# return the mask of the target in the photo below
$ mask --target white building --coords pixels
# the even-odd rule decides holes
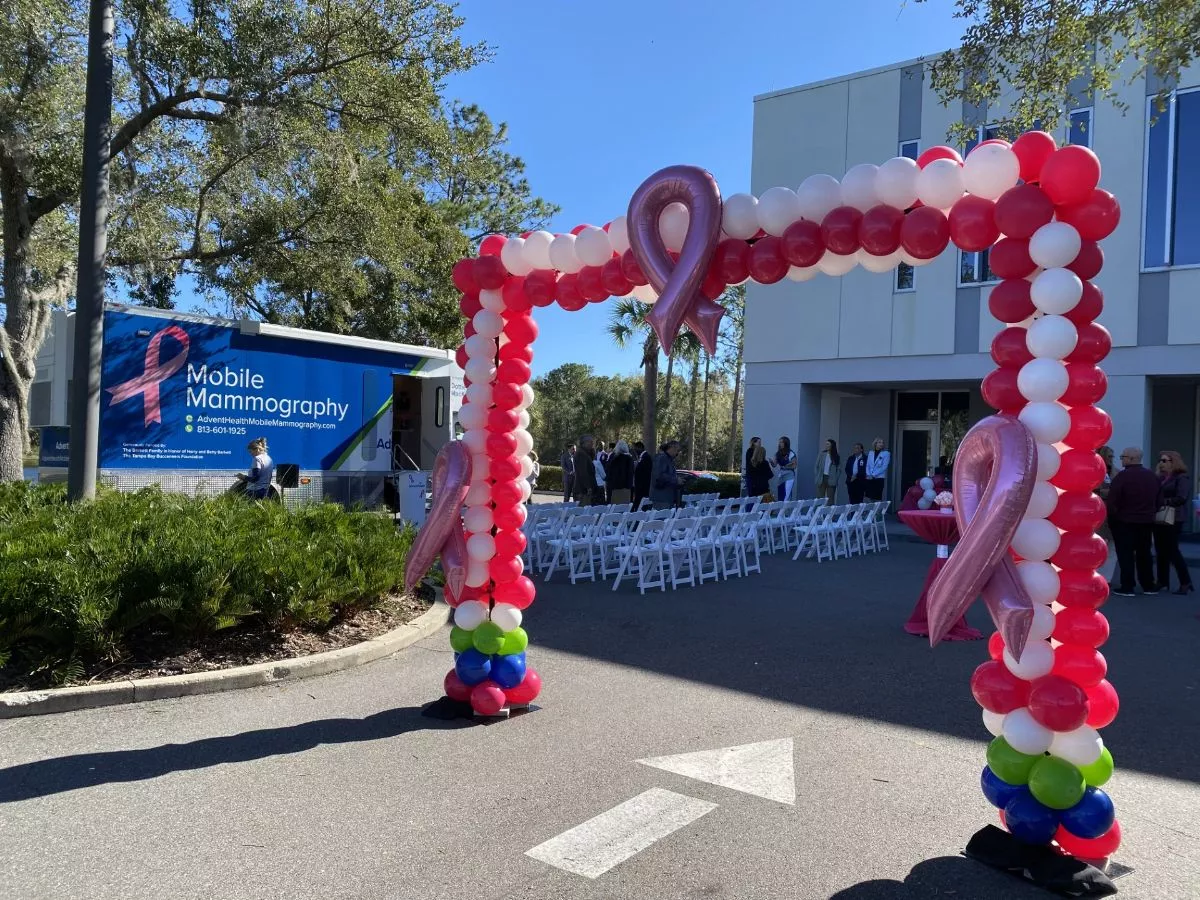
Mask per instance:
[[[952,456],[965,427],[990,412],[979,392],[981,379],[996,366],[988,355],[992,338],[1002,326],[991,317],[986,303],[992,286],[984,255],[959,253],[952,247],[928,266],[879,275],[858,268],[841,277],[749,287],[746,320],[746,441],[757,434],[771,449],[780,435],[790,436],[799,456],[801,497],[813,493],[807,473],[825,438],[836,438],[844,458],[853,444],[882,437],[893,451],[890,498]],[[1102,404],[1114,420],[1113,446],[1179,451],[1195,472],[1200,467],[1197,411],[1200,400],[1200,161],[1200,66],[1185,74],[1166,112],[1155,120],[1150,99],[1161,87],[1152,75],[1119,88],[1127,111],[1072,91],[1070,122],[1057,137],[1092,146],[1103,164],[1102,186],[1115,194],[1122,206],[1121,224],[1102,245],[1106,263],[1096,282],[1105,294],[1105,309],[1099,320],[1112,334],[1114,350],[1102,364],[1110,383]],[[876,163],[945,143],[948,127],[956,121],[978,123],[981,139],[1006,110],[942,106],[917,60],[759,96],[755,100],[752,191],[757,195],[776,185],[796,187],[810,174],[825,172],[838,177],[858,162]]]

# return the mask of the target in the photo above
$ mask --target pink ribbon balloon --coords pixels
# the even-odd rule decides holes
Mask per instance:
[[[441,555],[448,590],[455,600],[459,599],[465,586],[467,561],[466,542],[461,513],[471,479],[472,459],[468,448],[459,440],[444,445],[437,455],[432,476],[432,504],[430,512],[415,539],[409,555],[405,576],[405,589],[411,591],[430,569],[436,557]]]
[[[953,489],[957,521],[962,537],[955,551],[930,588],[927,605],[930,646],[941,641],[982,590],[985,604],[1010,653],[1019,661],[1033,621],[1033,604],[1008,553],[1010,542],[1027,509],[1036,479],[1037,449],[1033,435],[1024,424],[1012,416],[989,416],[971,428],[961,443],[954,461]]]
[[[668,355],[682,324],[686,323],[710,354],[716,353],[717,335],[724,308],[699,292],[719,240],[722,208],[720,192],[713,175],[700,168],[683,164],[662,169],[648,178],[633,195],[628,210],[628,237],[633,254],[651,284],[660,296],[647,318]],[[681,202],[689,211],[689,225],[677,265],[671,258],[661,236],[658,223],[663,210],[672,202]]]

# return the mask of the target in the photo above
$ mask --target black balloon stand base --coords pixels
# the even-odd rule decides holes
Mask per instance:
[[[489,724],[517,717],[541,708],[531,704],[517,704],[504,707],[494,716],[485,716],[475,712],[469,702],[454,700],[447,696],[443,696],[439,700],[426,704],[420,713],[423,717],[446,721],[471,720],[484,724]]]
[[[1003,871],[1064,897],[1105,897],[1114,895],[1118,892],[1113,880],[1134,871],[1118,863],[1109,862],[1103,869],[1078,859],[1064,855],[1048,846],[1038,846],[1024,843],[1005,830],[989,824],[972,836],[963,854],[990,867]]]

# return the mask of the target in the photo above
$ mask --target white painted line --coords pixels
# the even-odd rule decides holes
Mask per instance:
[[[715,804],[656,788],[647,791],[527,851],[526,855],[568,872],[594,879],[655,843],[717,808]]]
[[[638,760],[641,764],[788,805],[795,805],[794,751],[792,738],[786,738],[745,745]]]

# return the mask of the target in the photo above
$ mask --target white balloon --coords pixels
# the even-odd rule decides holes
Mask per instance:
[[[797,190],[797,194],[800,212],[803,218],[819,223],[829,212],[843,204],[841,187],[836,179],[827,174],[816,174],[805,179]]]
[[[1006,647],[1003,654],[1003,660],[1006,667],[1015,676],[1023,680],[1031,681],[1043,677],[1051,672],[1054,664],[1054,654],[1049,644],[1044,641],[1029,640],[1024,647],[1020,662],[1014,659],[1010,650]]]
[[[630,245],[628,237],[627,222],[627,217],[623,215],[617,217],[609,224],[608,235],[612,248],[616,253],[623,254],[626,250],[630,249]]]
[[[489,533],[474,533],[467,538],[466,543],[467,554],[470,559],[486,562],[494,557],[496,553],[495,538]]]
[[[1003,727],[1004,740],[1015,750],[1028,755],[1040,755],[1049,749],[1054,736],[1054,732],[1037,722],[1028,709],[1023,707],[1012,711],[1005,716]]]
[[[1081,250],[1081,238],[1075,227],[1063,222],[1051,222],[1040,227],[1030,238],[1029,253],[1032,260],[1038,265],[1047,269],[1065,267],[1075,260]]]
[[[520,498],[522,503],[528,502],[532,494],[532,486],[528,480],[522,480],[518,482],[521,494]]]
[[[914,257],[906,251],[901,250],[901,261],[914,268],[924,266],[929,264],[937,257],[926,259],[918,258]]]
[[[788,187],[772,187],[763,193],[759,198],[757,206],[757,215],[759,226],[769,235],[782,236],[788,227],[801,218],[798,196]]]
[[[468,359],[477,358],[489,358],[495,355],[496,347],[494,339],[475,334],[464,342]],[[467,390],[467,396],[471,396],[471,388],[476,388],[474,383]],[[480,386],[482,388],[486,387],[490,398],[490,386]]]
[[[1057,756],[1078,767],[1090,765],[1100,758],[1103,751],[1103,742],[1096,729],[1086,725],[1069,732],[1056,733],[1050,748],[1051,755]]]
[[[1056,475],[1060,466],[1060,455],[1058,451],[1052,444],[1039,441],[1037,447],[1037,480],[1042,481],[1047,481]]]
[[[933,490],[935,484],[932,478],[926,477],[922,477],[918,483],[920,488],[924,491],[928,491]]]
[[[528,478],[532,474],[533,468],[533,464],[531,458],[527,456],[520,456],[520,464],[521,468],[519,477],[523,480]]]
[[[520,626],[523,618],[521,610],[513,605],[505,603],[498,603],[491,609],[491,621],[497,625],[503,632],[508,632]]]
[[[486,427],[477,427],[465,431],[462,438],[463,443],[473,455],[485,454],[488,434]]]
[[[982,713],[983,722],[985,727],[993,736],[998,737],[1002,736],[1003,732],[1003,723],[1005,718],[1005,714],[997,713],[984,709]]]
[[[519,411],[519,426],[521,429],[528,430],[531,424],[531,417],[527,409],[521,408]]]
[[[836,254],[827,250],[817,264],[817,268],[825,274],[836,277],[847,273],[857,265],[857,255],[853,253],[845,255]]]
[[[495,367],[489,359],[485,358],[478,358],[476,359],[469,359],[467,365],[464,370],[465,375],[473,383],[485,383],[493,381],[495,377],[496,371]]]
[[[553,268],[549,254],[550,247],[554,238],[553,234],[543,230],[532,232],[524,241],[522,255],[532,269],[549,270]]]
[[[505,305],[502,292],[499,290],[482,290],[479,295],[481,305],[484,310],[500,313],[505,309]]]
[[[531,385],[527,383],[521,386],[522,390],[522,400],[519,408],[523,410],[529,408],[533,403],[535,399],[535,393]]]
[[[1032,492],[1030,501],[1026,511],[1026,517],[1033,518],[1049,518],[1057,506],[1059,493],[1055,486],[1046,481],[1036,481]]]
[[[466,506],[484,506],[488,504],[491,496],[491,486],[485,481],[471,482],[466,495],[465,502]]]
[[[529,274],[534,268],[525,249],[525,239],[518,237],[510,237],[503,246],[500,256],[506,268],[512,275],[521,276]]]
[[[1035,306],[1039,310],[1047,315],[1062,315],[1074,308],[1082,297],[1083,287],[1081,279],[1071,270],[1063,268],[1050,268],[1041,273],[1031,284],[1031,298]]]
[[[513,432],[517,442],[517,448],[516,452],[518,456],[526,456],[532,451],[534,444],[532,435],[527,431],[523,429],[519,429]]]
[[[804,267],[790,266],[785,278],[795,282],[804,282],[813,278],[819,271],[816,266]]]
[[[1078,340],[1078,332],[1075,324],[1065,317],[1057,315],[1046,315],[1039,318],[1028,326],[1026,338],[1027,348],[1034,357],[1058,360],[1065,359],[1074,349]]]
[[[472,457],[472,481],[485,481],[490,475],[490,460],[486,453],[475,453]],[[470,529],[472,530],[483,531],[488,528]]]
[[[1022,582],[1034,603],[1039,605],[1051,603],[1058,595],[1060,584],[1058,572],[1049,562],[1024,560],[1017,564],[1017,570]]]
[[[857,164],[845,173],[841,183],[843,203],[864,212],[879,204],[880,198],[877,189],[877,182],[879,167],[869,163]]]
[[[472,631],[487,620],[488,608],[486,604],[477,600],[471,600],[461,603],[454,611],[454,624],[463,630]]]
[[[1011,544],[1014,551],[1024,559],[1038,561],[1051,559],[1058,549],[1060,542],[1060,532],[1054,524],[1045,519],[1032,519],[1026,518],[1021,520],[1013,536]]]
[[[879,167],[875,185],[880,201],[885,204],[903,210],[913,206],[917,198],[917,179],[921,170],[915,161],[906,157],[894,157]]]
[[[951,159],[939,159],[930,162],[922,169],[917,177],[916,184],[918,197],[925,205],[944,210],[952,206],[964,194],[964,180],[962,167]]]
[[[587,226],[575,236],[575,251],[582,264],[589,266],[601,266],[612,258],[612,246],[608,234],[602,228],[595,226]]]
[[[1025,363],[1018,372],[1018,391],[1030,402],[1049,402],[1058,400],[1066,391],[1069,385],[1069,375],[1063,363],[1056,359],[1037,358]]]
[[[749,193],[738,193],[724,199],[722,210],[722,227],[725,233],[733,238],[745,240],[754,237],[759,227],[757,213],[758,199]]]
[[[500,313],[487,309],[482,309],[474,315],[472,322],[478,334],[487,338],[498,338],[504,329],[504,320]]]
[[[1029,635],[1029,640],[1049,640],[1054,631],[1056,623],[1056,615],[1047,604],[1036,603],[1034,607],[1034,613]]]
[[[672,202],[665,207],[659,217],[659,231],[668,250],[679,251],[682,247],[687,233],[690,220],[690,215],[686,206],[679,202]]]
[[[468,507],[464,516],[464,526],[467,531],[478,533],[489,532],[494,525],[493,510],[487,505],[482,506]]]
[[[1056,402],[1031,402],[1024,407],[1019,414],[1019,419],[1029,427],[1038,443],[1053,444],[1062,440],[1070,429],[1070,417],[1066,408]],[[1041,478],[1041,463],[1039,459],[1039,473],[1037,477]],[[1054,476],[1047,476],[1046,480]]]
[[[459,415],[459,422],[467,432],[485,429],[488,415],[486,407],[480,404],[470,403],[462,406]],[[468,368],[473,364],[469,361]]]
[[[894,269],[901,261],[901,251],[884,256],[873,255],[861,248],[856,254],[859,264],[865,269],[873,273],[883,273]]]
[[[583,262],[579,259],[575,249],[576,236],[572,234],[559,234],[554,237],[549,249],[549,259],[554,268],[565,274],[571,274],[579,272],[583,267]]]
[[[630,295],[641,302],[648,304],[653,304],[658,298],[658,294],[650,284],[635,286]]]
[[[489,565],[485,562],[469,559],[467,562],[467,567],[465,583],[469,587],[475,588],[484,586],[488,584],[490,580],[490,576]]]
[[[1020,172],[1019,160],[1009,147],[998,144],[984,144],[975,148],[967,157],[963,165],[964,185],[967,191],[976,196],[988,199],[995,200],[1017,183]]]

